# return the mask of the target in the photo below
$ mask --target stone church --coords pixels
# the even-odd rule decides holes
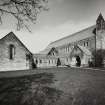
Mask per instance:
[[[92,55],[92,51],[99,49],[105,49],[105,21],[102,15],[103,14],[100,14],[97,19],[96,22],[96,24],[81,31],[68,36],[61,39],[55,41],[51,43],[42,51],[37,54],[34,54],[28,50],[28,49],[18,38],[13,32],[8,33],[7,35],[0,39],[0,71],[15,70],[20,70],[33,69],[36,63],[37,67],[44,68],[45,67],[70,66],[88,66],[88,62],[91,61]]]
[[[38,53],[40,54],[34,54],[34,60],[38,67],[55,67],[59,65],[60,66],[77,66],[75,65],[79,62],[80,63],[79,66],[88,66],[88,62],[91,60],[92,56],[92,51],[99,49],[105,49],[105,21],[101,13],[100,13],[96,21],[96,24],[81,31],[68,36],[61,39],[55,41],[49,44],[46,48],[46,49],[40,52]]]
[[[21,70],[32,69],[33,57],[33,55],[26,47],[17,37],[13,32],[8,33],[7,35],[0,39],[0,71],[15,70]]]

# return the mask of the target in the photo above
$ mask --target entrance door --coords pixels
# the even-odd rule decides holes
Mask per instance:
[[[80,67],[81,65],[81,58],[78,56],[76,56],[76,66]]]

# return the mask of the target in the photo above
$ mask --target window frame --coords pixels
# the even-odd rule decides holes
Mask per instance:
[[[15,46],[12,44],[10,44],[9,47],[9,58],[10,60],[14,60],[15,54]]]

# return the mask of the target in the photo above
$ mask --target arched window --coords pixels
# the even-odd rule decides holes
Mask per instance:
[[[14,59],[15,53],[15,46],[11,44],[9,47],[9,58],[10,60]]]
[[[35,63],[38,64],[38,60],[36,58]]]
[[[85,41],[84,43],[84,48],[85,46]]]
[[[87,41],[87,47],[89,43]]]

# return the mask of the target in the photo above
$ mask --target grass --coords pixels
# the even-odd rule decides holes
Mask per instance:
[[[28,76],[9,78],[1,78],[0,81],[0,105],[46,105],[52,103],[52,101],[55,102],[54,100],[56,99],[56,100],[58,99],[60,94],[61,94],[61,91],[60,91],[55,88],[50,87],[50,84],[54,83],[54,79],[53,81],[54,75],[51,73],[38,73],[40,74],[36,74]]]
[[[35,73],[37,71],[34,71],[34,73],[30,75],[23,76],[17,77],[1,78],[0,81],[0,105],[105,105],[105,72],[103,71],[97,71],[80,69],[66,68],[51,68],[53,69],[45,70],[39,70],[39,72]]]

